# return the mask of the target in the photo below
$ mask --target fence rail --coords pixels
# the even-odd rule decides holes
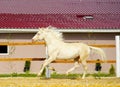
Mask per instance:
[[[0,42],[0,45],[7,45],[11,46],[12,44],[12,46],[16,45],[20,45],[18,46],[23,45],[44,45],[46,43],[44,42]]]
[[[46,59],[47,58],[0,58],[0,61],[42,61]],[[67,60],[66,60],[58,59],[60,60],[56,60],[51,63],[73,63],[75,61],[73,60],[69,60],[71,59]],[[116,63],[116,61],[114,60],[108,60],[104,61],[99,61],[101,63]],[[88,63],[97,63],[99,62],[95,60],[87,60]],[[80,60],[79,62],[81,62]]]
[[[17,46],[30,45],[45,45],[45,42],[0,42],[0,45],[6,45],[13,46]],[[40,61],[45,60],[45,58],[0,58],[0,61]],[[113,44],[88,44],[88,45],[97,47],[106,48],[113,48],[116,46]],[[57,61],[53,61],[53,63],[72,63],[75,61],[71,60],[55,60]],[[110,63],[116,63],[116,61],[114,60],[108,60],[106,61],[100,61],[100,63],[105,63],[103,62]],[[96,63],[99,61],[93,60],[87,60],[88,63]]]
[[[0,42],[0,45],[11,45],[9,46],[13,45],[12,46],[16,45],[20,45],[18,46],[23,45],[45,45],[45,42]],[[116,46],[113,44],[87,44],[89,45],[97,47],[107,48],[111,48]]]

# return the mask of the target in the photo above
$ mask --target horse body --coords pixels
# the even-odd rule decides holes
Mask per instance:
[[[39,73],[37,74],[40,75],[41,75],[44,69],[48,64],[57,59],[74,59],[75,63],[74,62],[74,67],[73,67],[66,72],[67,74],[74,70],[78,67],[79,67],[79,61],[80,59],[84,69],[84,72],[82,77],[84,80],[87,70],[87,65],[86,60],[88,57],[90,53],[91,49],[95,51],[93,52],[95,52],[101,55],[101,57],[105,57],[104,51],[100,48],[89,46],[87,44],[81,43],[65,43],[62,38],[62,34],[61,33],[54,30],[53,31],[53,27],[49,27],[47,28],[41,29],[43,28],[41,28],[36,35],[32,38],[34,42],[35,41],[44,40],[46,43],[47,48],[48,46],[48,54],[49,58],[45,60],[43,65]]]
[[[58,55],[56,56],[56,59],[73,59],[78,57],[80,57],[81,54],[82,54],[82,51],[83,53],[86,52],[89,53],[89,49],[88,48],[84,48],[86,46],[87,47],[85,44],[82,44],[82,43],[63,43],[63,44],[59,45],[59,47],[56,50],[59,50],[57,51],[58,52]],[[81,50],[82,49],[82,50]],[[84,52],[83,51],[84,51]],[[53,52],[52,53],[53,53]]]

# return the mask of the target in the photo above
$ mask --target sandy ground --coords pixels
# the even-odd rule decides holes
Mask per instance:
[[[24,77],[10,77],[8,78],[0,78],[0,87],[120,87],[120,78],[103,78],[99,79],[91,78],[87,78],[83,80],[81,79],[41,79],[37,77],[32,78],[28,77],[30,78]]]

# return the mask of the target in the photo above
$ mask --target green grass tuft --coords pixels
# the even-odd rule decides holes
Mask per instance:
[[[62,74],[52,73],[51,76],[51,78],[55,78],[64,79],[72,79],[81,78],[82,76],[82,74],[68,74],[70,75]],[[37,74],[27,73],[23,73],[19,74],[17,73],[13,73],[11,74],[0,74],[0,77],[37,77]],[[86,77],[98,77],[96,76],[103,77],[115,77],[115,74],[99,73],[100,74],[96,73],[93,73],[95,74],[87,74]],[[44,78],[45,78],[45,76],[41,76]]]

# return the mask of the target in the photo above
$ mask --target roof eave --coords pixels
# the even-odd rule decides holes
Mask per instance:
[[[68,33],[120,33],[120,29],[64,29],[60,30],[61,32]]]
[[[65,33],[120,33],[120,29],[58,29],[58,31]],[[0,29],[0,33],[36,33],[38,30],[39,29]]]

